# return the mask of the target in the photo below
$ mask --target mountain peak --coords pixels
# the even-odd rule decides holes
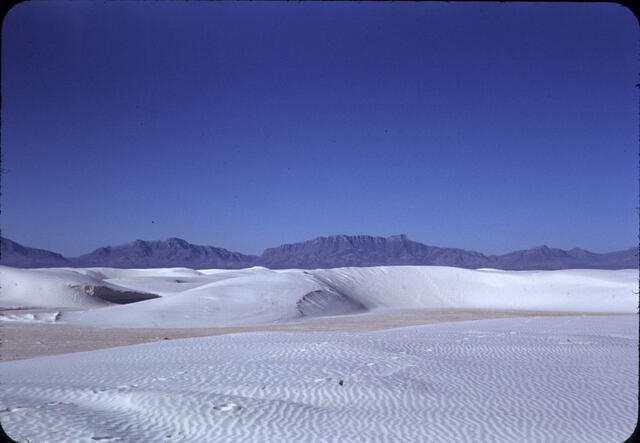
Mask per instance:
[[[172,246],[175,245],[183,247],[186,247],[193,246],[185,240],[180,238],[175,237],[171,237],[166,239],[162,242]]]

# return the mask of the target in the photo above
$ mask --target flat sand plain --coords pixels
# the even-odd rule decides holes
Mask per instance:
[[[96,328],[52,323],[0,322],[0,361],[16,360],[48,355],[71,353],[164,340],[217,335],[246,332],[268,331],[317,332],[362,332],[436,323],[514,317],[584,315],[601,315],[592,313],[572,312],[522,311],[496,310],[449,310],[413,309],[411,310],[393,310],[355,315],[311,318],[293,322],[245,326],[200,328]]]

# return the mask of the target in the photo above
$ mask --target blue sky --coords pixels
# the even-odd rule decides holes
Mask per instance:
[[[175,236],[246,253],[260,253],[266,247],[339,233],[387,236],[400,233],[427,244],[499,253],[543,244],[563,248],[581,247],[599,252],[628,248],[637,243],[638,155],[638,23],[630,11],[616,4],[439,3],[69,2],[18,3],[5,18],[2,29],[2,187],[0,224],[3,235],[18,242],[74,256],[104,245]]]

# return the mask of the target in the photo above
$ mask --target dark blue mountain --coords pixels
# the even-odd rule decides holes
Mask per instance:
[[[459,249],[430,246],[409,240],[404,234],[386,237],[335,235],[267,249],[259,256],[243,254],[216,247],[195,245],[178,238],[171,238],[160,241],[146,241],[138,240],[123,245],[102,247],[80,257],[66,258],[59,254],[44,250],[26,247],[2,237],[0,264],[22,268],[45,267],[98,267],[143,268],[172,267],[235,269],[260,265],[274,269],[298,268],[302,269],[390,265],[428,265],[451,266],[474,269],[486,267],[509,270],[548,270],[578,268],[587,269],[638,269],[638,248],[606,253],[595,253],[582,249],[564,250],[542,246],[501,255],[485,255],[478,252]]]

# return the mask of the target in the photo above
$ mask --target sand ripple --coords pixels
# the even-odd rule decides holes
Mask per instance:
[[[505,441],[575,441],[622,442],[636,426],[638,363],[636,316],[573,317],[487,320],[428,325],[359,334],[262,332],[168,341],[80,353],[0,363],[3,386],[0,403],[0,419],[7,432],[19,441],[117,441],[121,442],[188,441],[198,442],[291,441],[343,442],[348,441]]]

